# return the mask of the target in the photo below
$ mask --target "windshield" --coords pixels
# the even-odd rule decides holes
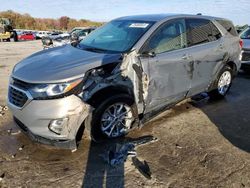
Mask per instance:
[[[130,50],[133,46],[142,36],[153,24],[153,22],[142,21],[122,20],[116,20],[108,23],[102,27],[94,31],[84,39],[80,42],[79,47],[85,50],[89,50],[93,49],[107,52],[124,52]]]
[[[250,28],[247,29],[241,33],[240,38],[243,39],[250,39]]]

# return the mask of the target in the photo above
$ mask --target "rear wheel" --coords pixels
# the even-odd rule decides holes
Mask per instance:
[[[229,91],[232,84],[233,73],[232,69],[228,66],[225,66],[221,71],[218,77],[215,82],[215,89],[211,91],[208,93],[211,99],[212,98],[216,99],[220,98],[223,98],[228,92]]]
[[[133,100],[129,95],[123,94],[119,94],[121,95],[116,95],[112,97],[108,98],[102,102],[100,104],[90,115],[87,119],[85,123],[86,127],[90,130],[91,138],[95,141],[99,142],[104,140],[108,138],[115,138],[123,136],[129,132],[135,119],[135,115],[133,108]]]

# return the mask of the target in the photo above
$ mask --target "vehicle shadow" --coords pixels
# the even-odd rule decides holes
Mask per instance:
[[[222,135],[231,143],[235,146],[247,152],[250,152],[250,115],[249,117],[250,93],[249,81],[250,75],[240,74],[235,80],[235,82],[232,87],[226,98],[220,100],[214,101],[200,97],[198,101],[194,99],[190,102],[193,106],[198,108],[203,111],[211,121],[215,124]]]
[[[89,151],[86,168],[85,171],[82,186],[83,188],[104,187],[120,187],[120,188],[124,187],[124,165],[123,163],[114,167],[110,166],[105,160],[105,158],[108,158],[108,151],[111,147],[115,145],[115,142],[111,143],[112,142],[107,142],[102,144],[98,144],[92,141],[91,140]]]

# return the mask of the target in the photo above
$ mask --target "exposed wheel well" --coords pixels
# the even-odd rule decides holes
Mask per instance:
[[[92,106],[94,107],[98,107],[96,106],[100,104],[100,102],[101,102],[106,99],[106,98],[111,97],[118,94],[127,94],[133,97],[134,100],[134,95],[129,88],[125,86],[120,86],[120,85],[118,86],[110,86],[100,90],[93,95],[87,102],[88,103]]]
[[[233,76],[236,76],[237,72],[237,68],[236,64],[232,61],[228,61],[230,62],[227,62],[227,64],[233,71]]]

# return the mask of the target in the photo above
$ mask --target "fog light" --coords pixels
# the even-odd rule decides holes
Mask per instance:
[[[62,118],[60,119],[56,119],[51,121],[48,127],[49,129],[50,130],[55,133],[60,135],[62,132],[65,126],[67,126],[68,122],[68,118]]]

